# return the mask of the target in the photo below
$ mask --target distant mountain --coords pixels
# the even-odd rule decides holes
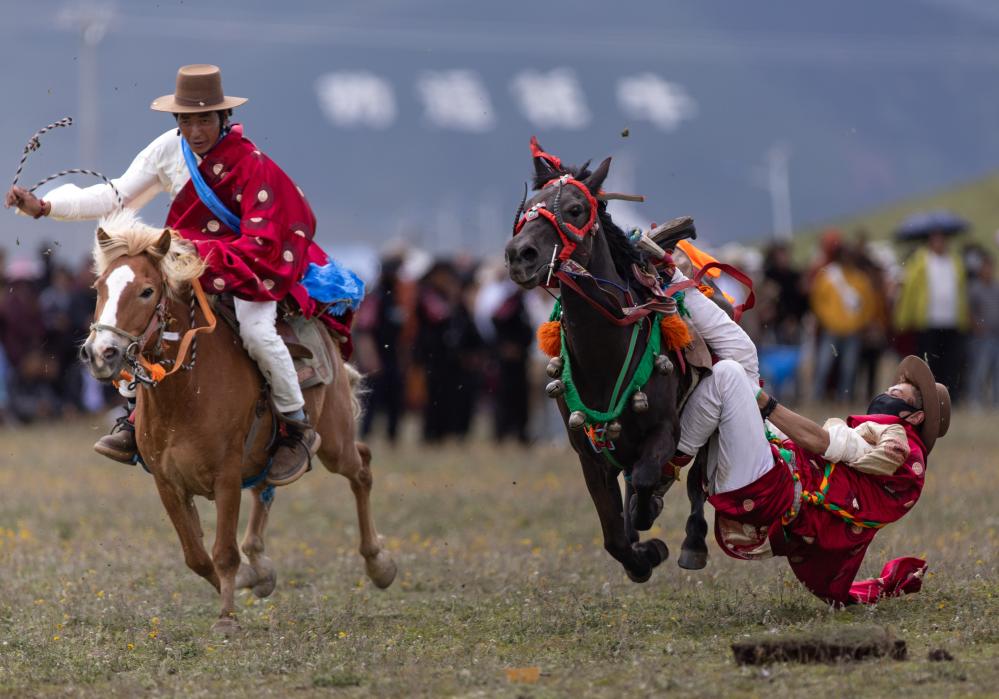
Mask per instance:
[[[795,235],[794,246],[796,256],[801,259],[808,258],[820,233],[829,228],[839,229],[849,237],[864,230],[872,240],[883,239],[893,240],[896,228],[908,216],[922,212],[938,210],[948,210],[969,221],[971,229],[959,239],[963,242],[977,241],[994,250],[999,240],[999,171],[989,176],[975,181],[927,195],[914,197],[866,212],[831,221],[827,224],[802,230]]]

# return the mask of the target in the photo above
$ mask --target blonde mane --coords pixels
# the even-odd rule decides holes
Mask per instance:
[[[110,264],[122,257],[146,254],[153,260],[163,275],[172,296],[177,297],[185,286],[204,272],[205,266],[200,258],[194,245],[180,237],[176,231],[171,231],[172,241],[168,252],[164,257],[156,249],[156,244],[165,230],[147,225],[132,210],[124,209],[100,220],[97,231],[103,230],[109,237],[105,242],[96,238],[93,250],[93,259],[97,275],[103,275]]]

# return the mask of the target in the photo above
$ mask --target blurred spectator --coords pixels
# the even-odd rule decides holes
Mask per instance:
[[[362,435],[367,436],[371,431],[375,416],[380,413],[385,413],[387,437],[390,443],[396,444],[399,425],[405,406],[404,379],[408,362],[407,346],[401,341],[411,310],[402,291],[399,273],[404,259],[400,254],[383,257],[379,279],[374,289],[367,294],[358,312],[355,324],[358,347],[357,359],[368,378],[369,391],[362,426]]]
[[[423,411],[423,438],[432,444],[452,435],[464,438],[470,425],[469,400],[475,381],[475,353],[481,342],[470,313],[465,305],[463,281],[454,265],[448,261],[439,260],[433,264],[420,283],[417,295],[417,334],[414,360],[423,368],[426,387],[426,400]]]
[[[995,278],[993,257],[984,252],[979,259],[975,274],[970,276],[968,283],[968,292],[971,332],[969,347],[971,357],[968,387],[968,397],[977,406],[999,407],[999,285]]]
[[[904,275],[894,314],[896,328],[903,332],[915,332],[917,355],[926,358],[937,380],[947,386],[954,401],[960,401],[960,373],[964,358],[964,334],[969,326],[969,317],[965,267],[961,257],[950,251],[948,235],[939,229],[930,233],[925,243],[920,245],[905,264]]]
[[[887,346],[891,330],[890,301],[892,294],[891,283],[875,252],[868,244],[866,231],[858,231],[856,246],[853,256],[858,271],[867,276],[872,292],[869,318],[861,332],[861,345],[858,372],[862,387],[860,393],[866,396],[872,396],[876,394],[879,383],[878,371]]]
[[[813,386],[813,400],[825,399],[827,385],[834,363],[838,358],[838,375],[836,400],[848,401],[853,393],[862,341],[862,331],[870,318],[875,304],[875,291],[867,275],[860,270],[851,255],[847,254],[839,232],[831,229],[823,234],[821,244],[824,262],[814,267],[809,297],[812,310],[818,323],[818,339],[816,347],[816,367]]]
[[[801,321],[808,308],[803,286],[802,273],[792,266],[789,247],[784,243],[773,243],[766,251],[764,263],[764,288],[760,293],[772,302],[763,304],[759,308],[760,313],[771,313],[765,321],[772,334],[773,342],[779,345],[798,345],[801,339]]]
[[[498,442],[511,436],[524,445],[529,441],[527,427],[530,415],[529,408],[529,396],[528,363],[535,333],[525,300],[526,292],[509,281],[505,281],[506,297],[490,317],[495,330],[495,340],[492,345],[498,366],[498,381],[496,393],[495,422],[495,437]]]

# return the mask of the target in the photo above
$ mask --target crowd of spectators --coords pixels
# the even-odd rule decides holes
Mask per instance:
[[[0,389],[0,422],[26,422],[64,417],[102,409],[106,402],[106,389],[87,374],[77,359],[78,347],[87,334],[94,307],[93,277],[87,262],[74,269],[55,262],[48,245],[43,245],[35,259],[18,259],[7,265],[4,251],[0,250]]]
[[[900,355],[916,354],[927,359],[938,380],[947,385],[955,402],[980,407],[999,408],[999,285],[994,276],[994,254],[978,243],[963,243],[954,235],[943,230],[931,231],[896,248],[887,243],[872,243],[862,230],[849,237],[834,229],[823,233],[810,265],[793,267],[787,246],[776,243],[767,250],[760,274],[760,321],[757,340],[765,375],[797,399],[849,403],[874,395],[889,377],[879,373]]]
[[[808,264],[795,265],[788,245],[774,244],[762,251],[719,252],[756,278],[757,308],[742,323],[759,347],[762,374],[772,389],[786,401],[838,401],[856,407],[885,383],[895,353],[925,355],[939,380],[947,384],[956,402],[999,408],[999,289],[993,254],[978,244],[958,245],[953,237],[939,231],[910,243],[899,257],[889,243],[872,243],[863,232],[825,231]],[[355,362],[367,377],[362,434],[383,428],[389,442],[398,442],[404,415],[416,415],[423,441],[465,440],[479,414],[495,439],[522,442],[558,436],[562,428],[552,402],[543,397],[545,359],[535,347],[535,328],[549,316],[552,300],[541,290],[524,292],[509,281],[503,267],[460,257],[434,259],[403,247],[385,253],[354,322]],[[0,253],[0,423],[55,419],[117,406],[115,393],[94,381],[77,360],[77,348],[87,334],[94,306],[93,275],[86,262],[73,269],[57,263],[45,245],[35,259],[6,262]]]

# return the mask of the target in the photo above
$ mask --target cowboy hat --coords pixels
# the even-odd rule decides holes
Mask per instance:
[[[909,383],[918,389],[922,397],[924,420],[920,427],[920,435],[928,453],[932,450],[936,440],[946,434],[949,428],[951,413],[951,401],[947,387],[935,381],[933,374],[926,362],[914,355],[908,355],[898,365],[896,381]]]
[[[247,102],[247,98],[228,96],[223,94],[220,67],[204,64],[195,64],[181,67],[177,74],[175,94],[158,97],[151,104],[151,110],[172,113],[201,113],[234,108]]]

